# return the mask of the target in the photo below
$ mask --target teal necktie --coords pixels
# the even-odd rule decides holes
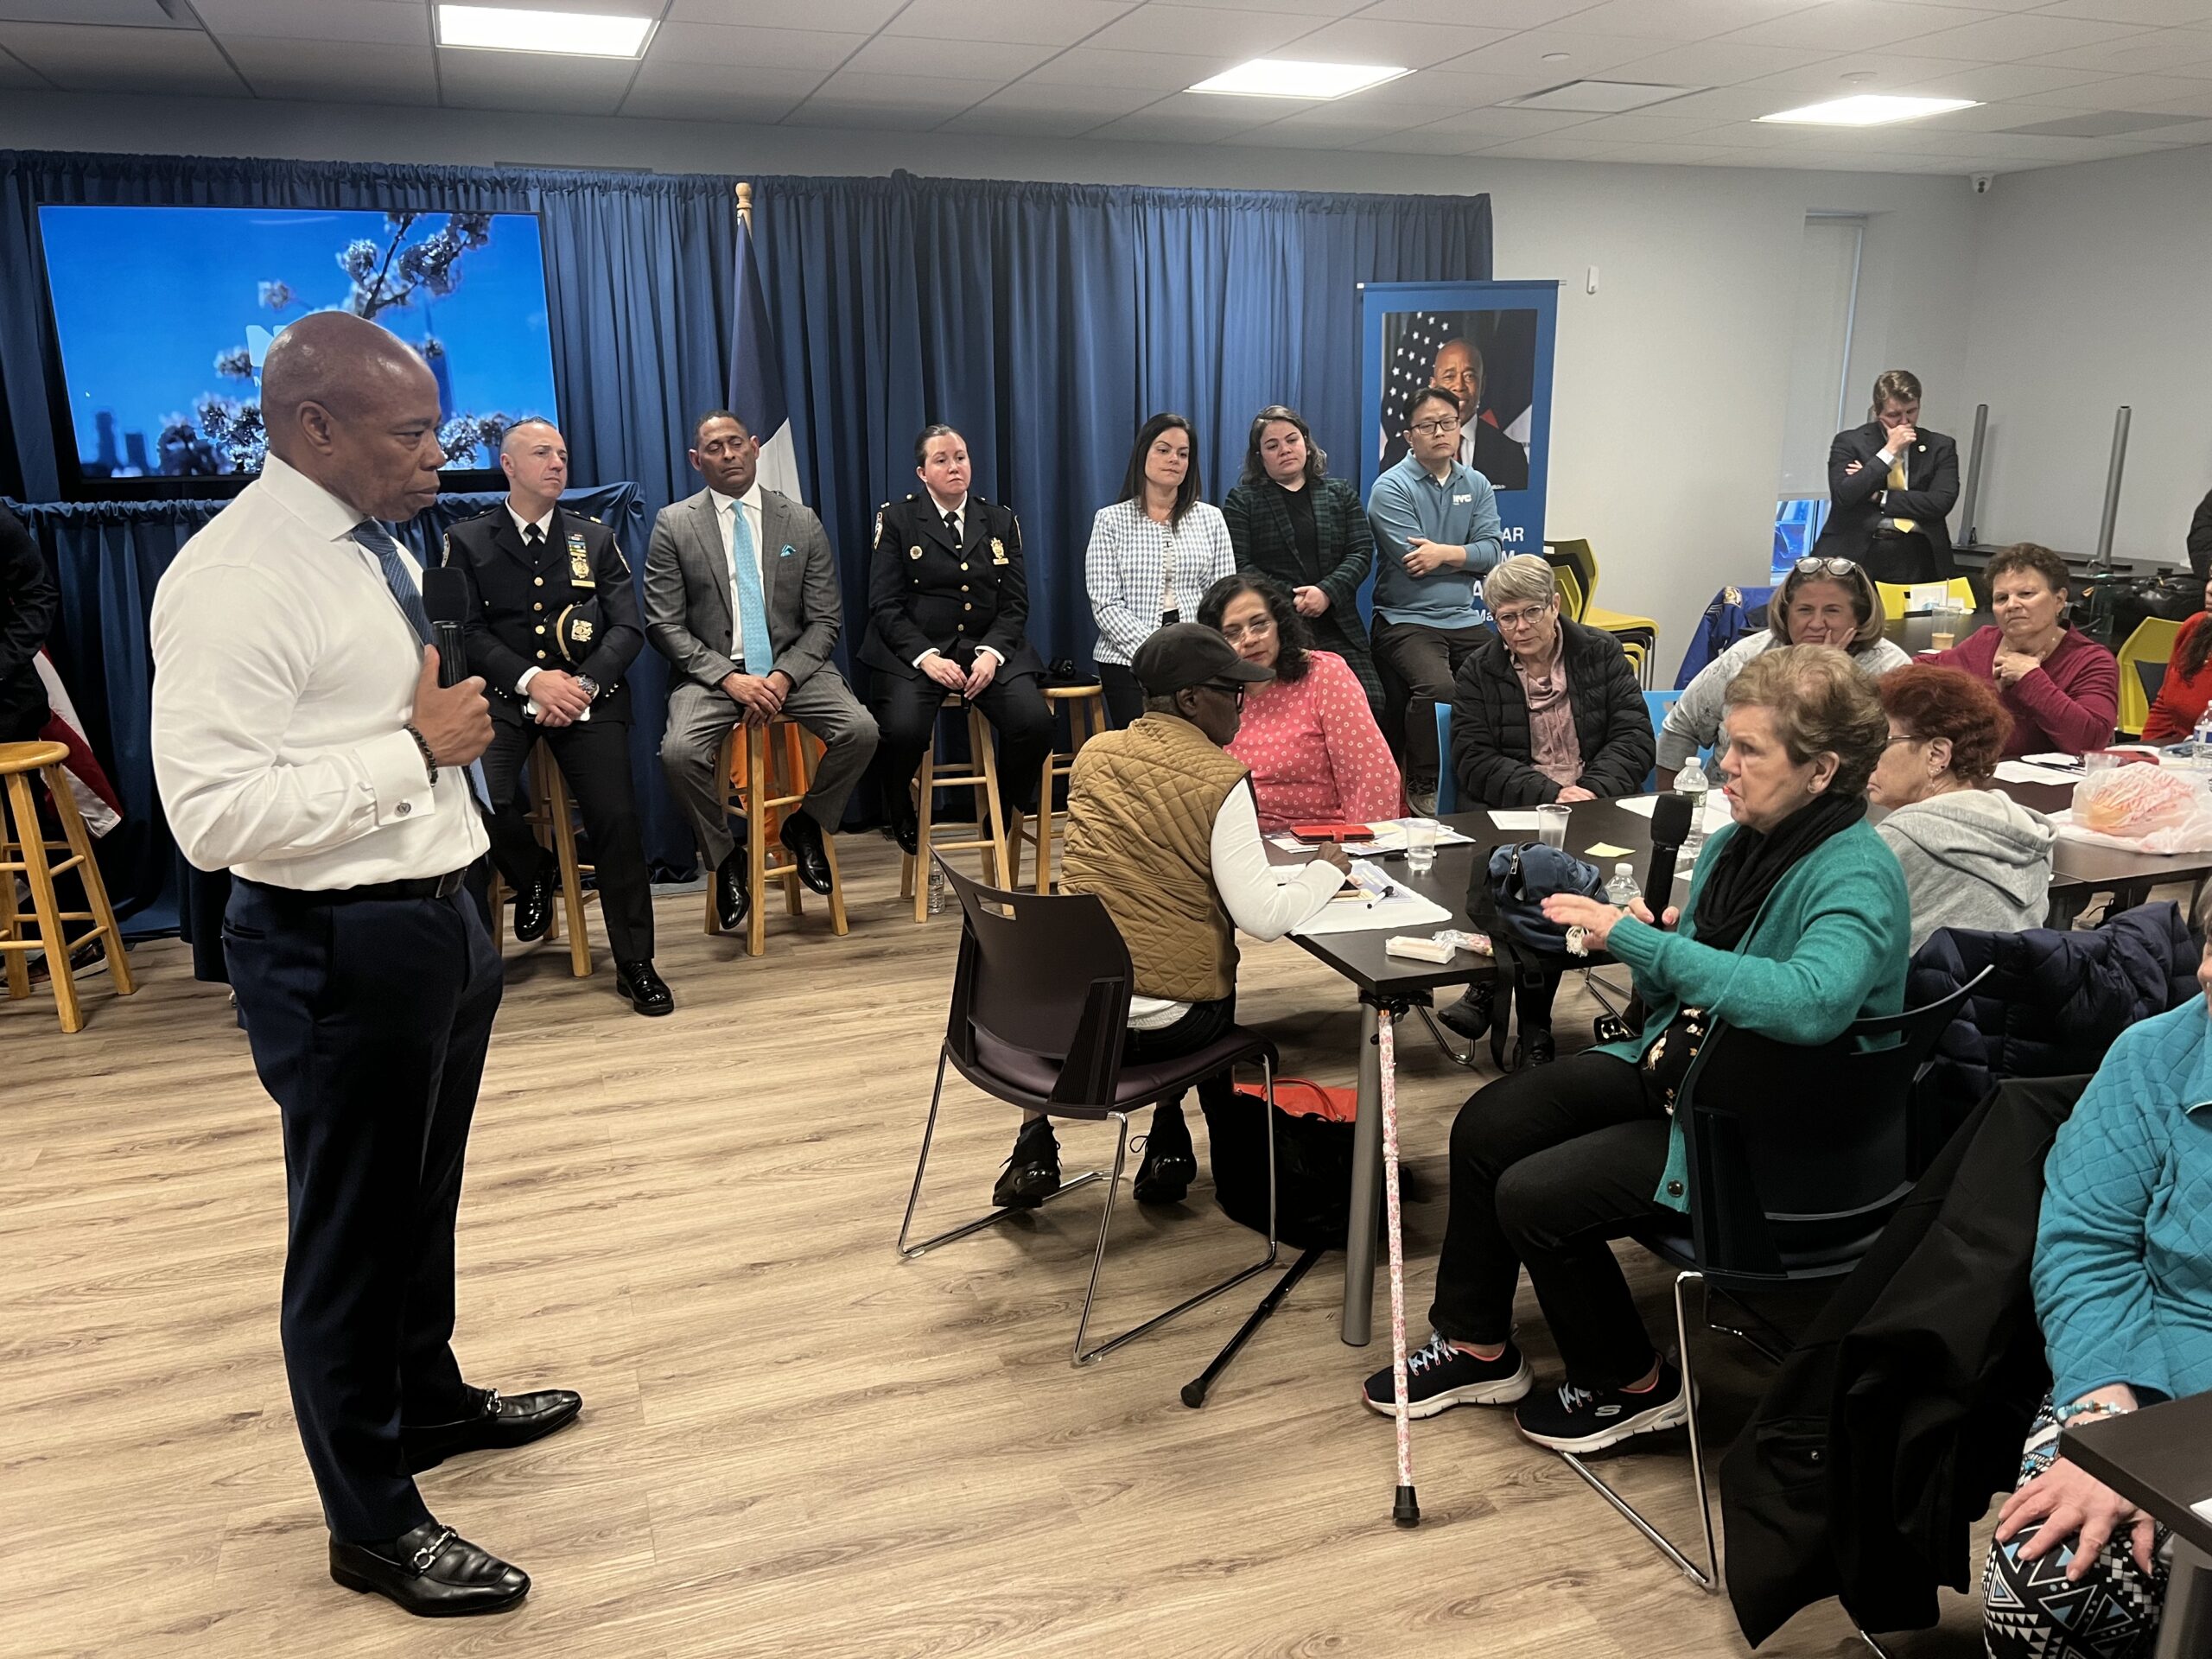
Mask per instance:
[[[731,543],[734,580],[740,604],[741,641],[746,672],[765,677],[773,665],[774,655],[768,632],[760,565],[751,527],[740,503],[733,502],[730,510],[733,518]]]

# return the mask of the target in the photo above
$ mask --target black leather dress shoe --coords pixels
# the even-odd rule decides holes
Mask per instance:
[[[553,902],[557,888],[557,866],[550,864],[542,866],[528,885],[517,891],[514,901],[514,925],[517,939],[531,943],[543,938],[549,930],[553,912]]]
[[[1147,1139],[1144,1156],[1132,1187],[1137,1202],[1149,1205],[1181,1203],[1197,1172],[1195,1155],[1186,1128],[1179,1122],[1164,1135],[1156,1119]]]
[[[740,842],[717,867],[714,877],[718,923],[725,932],[734,932],[744,925],[751,906],[747,842]]]
[[[357,1592],[382,1593],[408,1612],[421,1617],[457,1617],[499,1612],[517,1605],[528,1592],[531,1582],[527,1573],[480,1548],[433,1519],[386,1544],[371,1545],[329,1541],[329,1571],[334,1581]]]
[[[435,1466],[450,1456],[471,1451],[511,1448],[531,1443],[565,1426],[578,1416],[582,1403],[580,1394],[566,1389],[543,1390],[509,1397],[487,1389],[476,1412],[456,1421],[430,1425],[406,1425],[402,1427],[403,1460],[407,1472],[414,1474]]]
[[[674,1005],[671,992],[656,972],[649,958],[616,963],[616,989],[630,1001],[636,1014],[655,1017],[673,1013]]]
[[[832,890],[831,872],[823,844],[822,829],[804,809],[793,811],[785,818],[779,832],[780,842],[792,854],[802,884],[818,894],[828,895]]]
[[[1061,1172],[1056,1138],[1048,1118],[1028,1121],[1018,1135],[1014,1151],[994,1188],[993,1205],[998,1208],[1032,1209],[1040,1206],[1061,1185]]]
[[[895,800],[889,808],[887,826],[893,840],[904,854],[911,856],[917,853],[918,845],[918,817],[910,802],[902,805]]]

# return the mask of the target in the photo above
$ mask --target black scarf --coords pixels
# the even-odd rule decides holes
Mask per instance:
[[[1863,792],[1847,795],[1829,792],[1815,798],[1764,835],[1739,823],[1718,855],[1714,869],[1700,887],[1694,913],[1696,942],[1719,950],[1732,950],[1749,931],[1769,893],[1789,870],[1826,841],[1864,819],[1868,804]]]

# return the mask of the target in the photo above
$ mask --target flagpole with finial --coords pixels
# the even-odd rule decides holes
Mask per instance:
[[[753,185],[748,181],[738,181],[734,187],[736,210],[741,222],[749,235],[752,231],[752,207]]]

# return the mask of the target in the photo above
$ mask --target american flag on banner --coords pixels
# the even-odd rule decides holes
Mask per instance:
[[[1456,315],[1427,312],[1393,315],[1389,321],[1397,337],[1386,366],[1377,454],[1388,459],[1395,448],[1402,454],[1406,406],[1412,395],[1433,383],[1438,352],[1447,340],[1459,337],[1463,331]]]
[[[102,837],[122,823],[119,798],[85,736],[82,723],[66,688],[44,650],[40,650],[34,660],[49,703],[50,717],[39,734],[44,741],[63,743],[69,752],[62,765],[78,810],[91,835]]]

